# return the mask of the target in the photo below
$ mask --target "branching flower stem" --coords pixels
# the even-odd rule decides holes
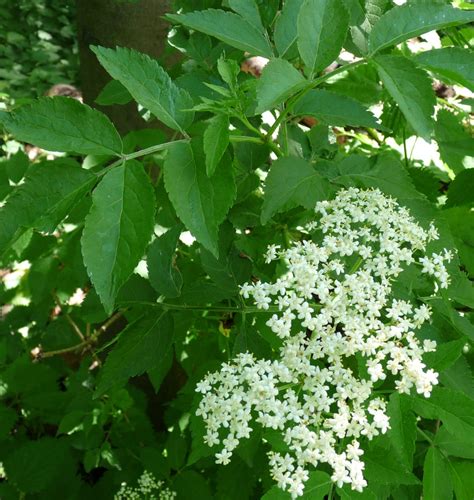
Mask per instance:
[[[97,329],[87,338],[86,338],[81,342],[72,346],[66,348],[50,351],[45,352],[41,352],[37,357],[41,359],[74,352],[80,350],[87,349],[96,343],[99,337],[108,330],[109,327],[118,320],[122,316],[122,312],[118,312],[112,316],[102,325]]]

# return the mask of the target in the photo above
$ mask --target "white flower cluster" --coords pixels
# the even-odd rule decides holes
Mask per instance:
[[[448,277],[444,263],[452,258],[450,252],[425,256],[428,242],[439,238],[433,225],[427,231],[416,223],[406,208],[377,190],[349,189],[339,191],[335,200],[320,202],[316,207],[317,220],[305,227],[307,231],[319,230],[321,244],[310,240],[299,242],[284,251],[275,246],[269,247],[265,260],[283,259],[287,271],[273,283],[244,284],[241,291],[245,298],[252,297],[259,308],[279,310],[266,323],[282,342],[278,360],[257,359],[250,353],[239,354],[232,363],[223,364],[221,370],[207,375],[197,386],[197,391],[203,394],[197,413],[204,419],[207,430],[205,441],[209,446],[222,445],[216,456],[218,463],[227,464],[240,440],[250,436],[253,420],[264,428],[280,431],[288,449],[287,453],[270,452],[270,465],[273,479],[294,498],[302,495],[310,469],[321,463],[328,463],[333,470],[332,479],[340,488],[346,483],[359,492],[365,487],[363,453],[358,439],[371,439],[390,428],[385,401],[376,388],[389,376],[399,392],[409,393],[412,389],[428,398],[439,376],[422,362],[422,354],[436,348],[435,341],[419,341],[414,332],[432,315],[429,307],[395,298],[392,284],[408,265],[420,265],[421,272],[433,276],[436,287],[447,287]]]
[[[164,487],[165,482],[156,480],[152,473],[145,470],[138,480],[135,488],[127,485],[127,483],[123,482],[119,491],[114,495],[114,500],[174,500],[176,497],[176,492]]]

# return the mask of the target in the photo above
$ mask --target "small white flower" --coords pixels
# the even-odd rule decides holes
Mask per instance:
[[[309,470],[324,462],[332,468],[332,480],[339,486],[350,483],[352,490],[361,491],[365,488],[363,453],[359,443],[362,438],[371,439],[388,431],[390,424],[385,400],[375,397],[374,385],[387,378],[388,372],[395,377],[395,389],[403,394],[413,391],[429,397],[439,375],[423,363],[422,354],[436,350],[436,342],[429,340],[419,341],[415,333],[432,315],[427,305],[418,306],[397,296],[392,286],[406,266],[419,263],[421,272],[433,278],[435,289],[449,286],[449,277],[445,264],[453,258],[448,249],[438,254],[426,255],[427,244],[439,236],[433,224],[426,232],[410,215],[408,210],[376,189],[366,191],[350,188],[338,192],[335,200],[318,202],[315,209],[317,219],[302,229],[309,232],[319,228],[324,236],[320,244],[310,240],[294,243],[284,250],[273,244],[265,254],[266,263],[280,257],[288,271],[273,283],[244,284],[241,291],[244,298],[252,298],[258,308],[267,310],[271,305],[279,310],[266,323],[282,344],[275,360],[257,359],[249,353],[240,354],[230,363],[224,363],[220,371],[209,374],[195,387],[202,396],[197,413],[206,421],[206,444],[223,446],[216,455],[217,463],[227,464],[240,440],[250,437],[254,421],[264,428],[280,431],[289,451],[285,456],[275,452],[268,454],[272,478],[294,498],[302,495]],[[357,354],[367,371],[351,369]]]

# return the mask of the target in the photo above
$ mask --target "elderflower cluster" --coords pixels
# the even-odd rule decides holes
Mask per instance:
[[[216,455],[217,463],[227,464],[240,440],[251,436],[253,421],[264,428],[280,431],[289,451],[269,453],[271,472],[280,487],[295,497],[301,496],[310,470],[325,462],[332,468],[332,479],[339,487],[349,483],[354,490],[362,491],[366,484],[360,439],[370,439],[388,431],[390,424],[385,401],[376,389],[385,379],[400,392],[408,393],[412,390],[429,398],[433,385],[438,383],[438,374],[426,367],[422,360],[423,353],[436,349],[435,341],[420,341],[414,332],[431,317],[430,307],[395,298],[393,283],[408,265],[419,265],[421,273],[432,276],[435,288],[448,286],[449,280],[444,263],[453,257],[447,249],[441,254],[426,255],[427,243],[440,237],[433,225],[427,231],[415,222],[407,209],[379,191],[351,188],[339,191],[335,200],[318,202],[315,211],[318,217],[305,228],[321,235],[319,244],[308,238],[283,251],[277,246],[269,246],[265,260],[283,259],[287,271],[272,283],[244,284],[241,291],[245,298],[251,297],[259,308],[275,312],[266,323],[282,342],[278,359],[257,359],[250,353],[239,354],[232,362],[223,364],[220,371],[208,374],[196,387],[202,396],[197,413],[204,419],[207,431],[205,441],[209,446],[220,445],[220,450]]]
[[[128,486],[127,483],[123,482],[119,491],[114,495],[114,500],[174,500],[176,497],[176,492],[164,487],[165,482],[156,480],[152,473],[144,471],[137,482],[137,487]]]

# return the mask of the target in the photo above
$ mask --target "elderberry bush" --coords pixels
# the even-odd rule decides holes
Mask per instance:
[[[179,0],[170,14],[169,48],[182,54],[173,68],[127,47],[90,47],[111,78],[96,100],[103,106],[134,103],[150,125],[122,136],[104,113],[68,97],[44,97],[28,104],[4,105],[1,112],[0,209],[0,498],[5,499],[161,498],[210,500],[281,499],[473,500],[474,492],[474,399],[473,364],[474,194],[472,120],[474,12],[467,3],[438,0],[411,0],[400,6],[388,0],[205,0]],[[35,147],[33,161],[24,153]]]

